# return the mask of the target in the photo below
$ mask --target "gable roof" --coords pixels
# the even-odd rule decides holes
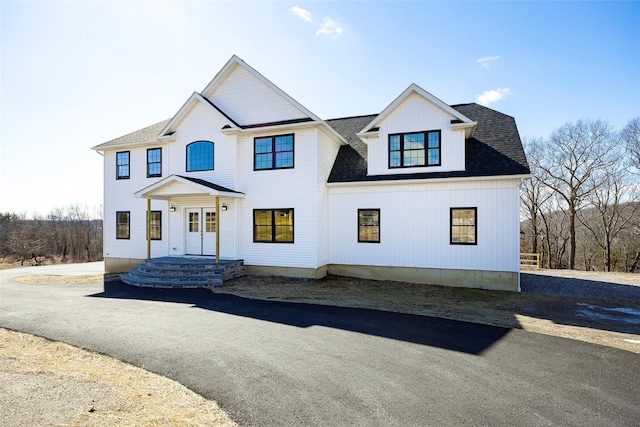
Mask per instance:
[[[157,142],[158,136],[171,119],[168,119],[135,131],[125,135],[95,146],[91,149],[98,151],[109,148],[116,148],[121,146],[142,144],[152,142]]]
[[[380,115],[355,117],[327,120],[330,125],[348,141],[349,145],[340,148],[333,167],[328,179],[328,183],[366,182],[448,178],[483,177],[513,175],[528,175],[530,172],[514,118],[489,108],[473,103],[449,106],[470,121],[477,122],[474,136],[465,140],[465,171],[415,173],[411,174],[367,175],[367,146],[360,139],[357,134],[361,124],[371,117],[380,117]],[[368,123],[373,123],[378,119],[374,119]]]
[[[196,103],[200,102],[212,111],[221,116],[236,128],[240,126],[219,108],[209,100],[205,98],[195,91],[180,109],[159,133],[159,137],[167,136],[174,132],[176,128],[189,113],[192,110]]]
[[[315,121],[320,121],[322,120],[294,99],[241,59],[234,54],[230,59],[203,90],[202,95],[206,98],[210,98],[215,90],[233,70],[235,66],[239,66],[243,68],[299,110],[305,115]]]
[[[160,199],[169,199],[173,197],[183,196],[198,195],[222,196],[240,198],[244,197],[244,193],[239,192],[199,178],[195,178],[178,175],[170,175],[134,193],[134,196],[139,198]],[[176,192],[171,190],[173,184],[183,184],[180,191]]]
[[[438,107],[455,118],[454,120],[459,121],[459,123],[467,123],[471,124],[473,121],[461,113],[439,99],[416,84],[414,82],[406,89],[380,113],[363,128],[360,133],[365,133],[372,130],[376,127],[397,107],[412,94],[415,93],[424,98]]]

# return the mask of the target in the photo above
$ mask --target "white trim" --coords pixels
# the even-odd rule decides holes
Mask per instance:
[[[467,177],[430,178],[418,179],[405,179],[391,180],[369,181],[340,182],[332,183],[326,183],[327,187],[367,186],[384,185],[417,184],[423,184],[449,182],[480,181],[505,180],[516,180],[527,179],[531,177],[531,175],[523,174],[517,175],[507,175],[489,176]]]
[[[315,128],[321,127],[337,138],[341,145],[348,145],[348,142],[329,125],[324,121],[305,121],[307,122],[302,122],[259,127],[245,128],[240,128],[236,127],[230,128],[225,128],[221,129],[221,132],[226,135],[246,135],[279,132],[287,130],[294,130],[308,127]]]
[[[112,145],[107,146],[98,148],[93,146],[91,149],[99,153],[109,151],[113,151],[141,146],[150,145],[166,144],[175,140],[175,138],[169,137],[159,138],[153,140],[124,143]]]
[[[254,69],[241,59],[234,54],[225,65],[216,75],[213,79],[205,88],[202,93],[205,97],[209,98],[215,89],[224,79],[229,72],[231,72],[234,65],[242,67],[281,96],[307,116],[315,121],[321,121],[321,119],[307,109]]]
[[[242,198],[246,197],[243,193],[229,192],[217,190],[191,181],[182,177],[175,175],[170,175],[134,193],[135,198],[142,198],[166,200],[189,196],[206,194],[212,196],[236,198]],[[184,194],[170,195],[154,196],[152,193],[157,190],[174,182],[179,182],[194,188],[199,192],[192,194]]]
[[[477,125],[477,122],[473,122],[469,123],[452,123],[451,125],[451,129],[454,130],[464,130],[465,134],[465,138],[467,139],[472,137]]]
[[[468,118],[416,84],[413,83],[404,91],[362,130],[359,133],[364,134],[385,118],[401,103],[412,93],[417,93],[449,114],[465,123],[472,123],[472,121]]]
[[[198,101],[207,107],[213,112],[219,116],[231,126],[236,127],[233,123],[219,111],[199,93],[194,92],[174,116],[160,133],[158,138],[164,138],[168,136],[168,132],[180,123],[191,110],[195,102]]]

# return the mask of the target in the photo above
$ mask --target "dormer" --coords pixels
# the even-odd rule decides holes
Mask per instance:
[[[458,171],[465,171],[465,139],[472,137],[477,123],[465,116],[415,84],[412,84],[356,135],[367,145],[368,155],[367,175],[387,175]]]

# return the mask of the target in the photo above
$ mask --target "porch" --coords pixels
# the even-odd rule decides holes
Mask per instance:
[[[214,257],[172,257],[166,256],[147,260],[135,268],[120,276],[121,281],[129,285],[140,287],[179,289],[192,288],[211,288],[217,286],[222,286],[225,281],[244,276],[244,260],[221,260],[217,263]]]

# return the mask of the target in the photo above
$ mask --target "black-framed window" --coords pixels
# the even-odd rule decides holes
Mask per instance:
[[[162,148],[151,148],[147,150],[147,177],[161,177],[162,173]]]
[[[294,167],[294,134],[288,134],[286,135],[281,135],[265,137],[258,137],[254,138],[254,170],[284,169]]]
[[[149,211],[149,235],[151,240],[162,240],[162,211]]]
[[[209,141],[196,141],[186,146],[186,172],[213,170],[214,168],[214,143]]]
[[[358,242],[367,243],[380,243],[380,209],[358,209]]]
[[[254,209],[253,213],[254,221],[253,227],[254,231],[254,242],[283,243],[294,243],[294,209]]]
[[[130,211],[116,211],[116,239],[130,239]]]
[[[116,179],[130,179],[130,151],[124,151],[122,152],[116,152]]]
[[[477,207],[464,207],[462,208],[450,208],[450,244],[473,245],[477,245]]]
[[[389,168],[437,166],[441,164],[441,130],[434,130],[434,131],[394,134],[389,134]]]

